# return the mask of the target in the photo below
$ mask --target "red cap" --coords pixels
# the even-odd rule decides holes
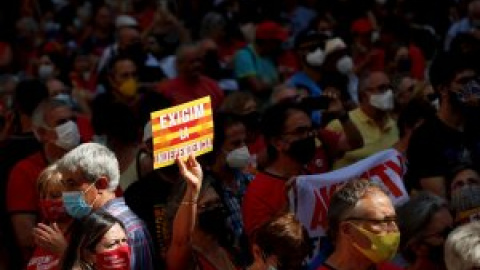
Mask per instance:
[[[279,24],[272,21],[265,21],[256,25],[256,38],[259,39],[272,40],[276,40],[285,41],[288,37],[288,32]]]
[[[352,33],[362,34],[371,32],[372,30],[373,32],[373,26],[370,21],[366,18],[362,18],[354,21],[351,28]]]

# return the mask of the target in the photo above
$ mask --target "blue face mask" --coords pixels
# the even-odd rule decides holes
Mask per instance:
[[[94,183],[84,191],[78,191],[62,192],[62,199],[67,213],[72,217],[76,219],[80,219],[88,215],[92,210],[92,206],[86,203],[84,194],[94,185]]]

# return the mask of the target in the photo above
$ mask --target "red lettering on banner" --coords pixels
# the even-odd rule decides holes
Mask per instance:
[[[389,190],[392,194],[393,196],[397,197],[401,197],[403,193],[402,192],[401,190],[393,181],[387,174],[386,171],[388,169],[392,169],[400,178],[401,176],[401,167],[396,164],[392,161],[390,160],[373,168],[364,173],[361,177],[370,179],[373,176],[378,176],[380,179]]]
[[[333,194],[336,190],[340,183],[338,183],[328,187],[323,187],[318,190],[314,190],[315,201],[314,205],[315,205],[310,226],[310,230],[316,230],[319,226],[325,228],[326,228],[327,224],[327,208],[329,204],[331,198]]]

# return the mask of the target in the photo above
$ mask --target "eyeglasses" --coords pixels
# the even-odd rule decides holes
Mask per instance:
[[[348,218],[344,221],[360,221],[370,223],[374,225],[380,229],[385,231],[394,228],[392,229],[396,229],[398,228],[397,221],[397,217],[387,217],[384,219],[373,219],[357,217],[350,217],[352,218]]]
[[[283,135],[291,135],[299,137],[303,137],[316,136],[317,134],[316,130],[310,126],[311,127],[304,126],[302,127],[298,127],[293,130],[294,131],[284,132]]]

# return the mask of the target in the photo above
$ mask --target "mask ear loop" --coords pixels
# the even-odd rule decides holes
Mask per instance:
[[[83,195],[85,199],[85,196],[86,192],[95,185],[97,181],[93,182],[84,192],[83,190]],[[96,196],[94,200],[89,206],[92,207],[99,197],[98,190],[97,191],[97,192]]]

